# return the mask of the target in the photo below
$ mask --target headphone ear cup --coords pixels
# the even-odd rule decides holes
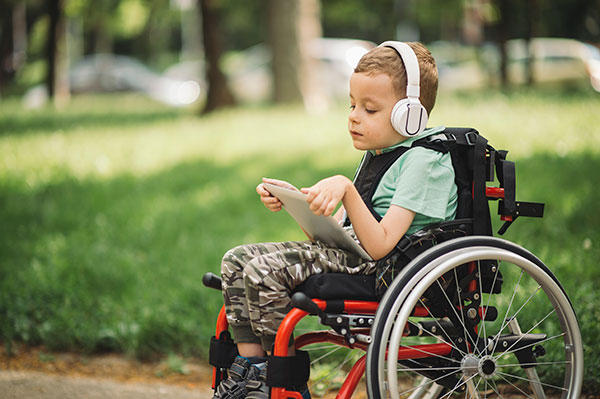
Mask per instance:
[[[427,112],[423,106],[418,102],[410,101],[407,97],[398,101],[394,106],[391,115],[391,123],[394,129],[400,134],[406,137],[414,137],[423,131],[427,125],[428,117]]]

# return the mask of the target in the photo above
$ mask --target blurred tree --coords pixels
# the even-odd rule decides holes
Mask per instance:
[[[208,91],[205,105],[202,112],[207,113],[217,109],[233,105],[237,102],[227,84],[226,78],[220,67],[220,61],[224,50],[219,15],[221,3],[220,0],[200,0],[204,50],[206,62],[206,78],[208,85]]]
[[[27,39],[26,6],[26,2],[10,1],[4,1],[0,3],[0,96],[4,90],[14,79],[16,72],[24,63],[26,59]]]
[[[533,63],[533,55],[531,45],[531,39],[536,36],[536,24],[538,16],[538,4],[537,0],[525,0],[526,8],[526,24],[524,37],[527,43],[528,53],[525,69],[525,80],[528,86],[532,86],[535,82]]]
[[[266,0],[253,1],[223,0],[222,3],[223,10],[222,15],[222,27],[227,38],[227,42],[229,49],[238,50],[242,50],[265,41],[267,34],[267,17],[265,11]]]
[[[509,83],[508,78],[508,62],[507,43],[509,32],[509,26],[511,14],[510,0],[496,0],[499,13],[499,17],[497,21],[496,28],[497,29],[495,38],[499,51],[499,77],[501,86],[506,89]]]
[[[88,3],[81,3],[82,11],[86,33],[86,38],[84,50],[85,54],[102,53],[113,53],[114,33],[111,24],[111,19],[113,19],[120,0],[98,0]]]
[[[55,105],[59,107],[64,105],[68,101],[70,96],[68,74],[68,62],[66,50],[66,28],[65,5],[65,0],[48,0],[47,4],[50,23],[47,39],[47,71],[46,84],[49,97],[53,99]]]
[[[13,79],[14,75],[14,69],[11,61],[13,50],[13,40],[12,17],[14,5],[8,2],[0,2],[0,95],[2,94],[3,90],[9,81]]]
[[[385,40],[390,40],[395,38],[396,25],[397,19],[395,4],[398,0],[380,0],[371,2],[367,2],[363,0],[329,0],[322,1],[323,27],[323,34],[327,37],[345,37],[370,40],[379,43]]]
[[[268,0],[267,7],[269,42],[272,54],[273,96],[275,103],[286,103],[303,102],[306,108],[310,110],[316,110],[326,105],[318,84],[316,82],[316,70],[315,61],[311,55],[310,48],[316,38],[322,35],[320,20],[320,7],[319,0]]]

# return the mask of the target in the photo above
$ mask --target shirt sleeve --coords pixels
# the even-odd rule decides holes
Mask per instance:
[[[446,216],[447,209],[455,179],[451,162],[450,155],[420,147],[415,147],[403,155],[404,162],[391,166],[399,168],[395,183],[396,188],[390,205],[396,205],[431,218],[443,220]]]

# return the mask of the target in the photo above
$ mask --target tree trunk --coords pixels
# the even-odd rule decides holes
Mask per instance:
[[[227,79],[220,67],[220,61],[223,51],[223,35],[221,29],[219,17],[219,0],[200,0],[204,51],[206,62],[206,77],[208,85],[208,91],[205,105],[202,112],[207,113],[225,107],[235,105],[236,101],[232,93],[227,84]]]
[[[314,39],[322,36],[322,30],[320,22],[320,4],[318,0],[268,0],[268,30],[272,55],[273,97],[275,103],[298,103],[303,102],[306,108],[310,110],[322,109],[327,104],[318,80],[318,63],[311,55],[311,50],[310,46],[314,44]]]
[[[11,60],[13,51],[12,18],[12,7],[4,3],[0,3],[0,84],[0,95],[13,77],[14,73]]]
[[[528,86],[533,86],[535,82],[534,64],[535,60],[535,55],[533,51],[531,40],[535,35],[536,32],[535,25],[536,18],[538,17],[537,2],[536,0],[526,0],[526,14],[527,12],[526,22],[525,37],[527,49],[527,57],[526,61],[525,80]]]
[[[509,0],[498,0],[499,4],[500,18],[499,17],[497,36],[497,42],[500,56],[499,75],[501,87],[505,89],[509,87],[508,74],[508,57],[506,44],[508,37],[508,28],[510,12]]]
[[[47,50],[47,64],[48,70],[46,82],[49,97],[53,99],[55,105],[59,107],[67,103],[69,99],[68,62],[66,50],[66,20],[64,12],[64,0],[48,0],[48,11],[50,19],[50,24],[48,33]]]

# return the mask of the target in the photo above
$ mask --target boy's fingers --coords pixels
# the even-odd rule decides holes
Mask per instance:
[[[333,215],[332,214],[335,209],[335,204],[332,202],[330,202],[326,209],[324,214],[327,216]]]
[[[264,188],[264,187],[263,183],[261,183],[257,185],[256,190],[258,194],[262,196],[269,195],[271,194]]]
[[[263,177],[262,179],[263,183],[269,183],[275,185],[293,190],[298,190],[296,187],[289,183],[288,182],[276,179],[269,178]]]

